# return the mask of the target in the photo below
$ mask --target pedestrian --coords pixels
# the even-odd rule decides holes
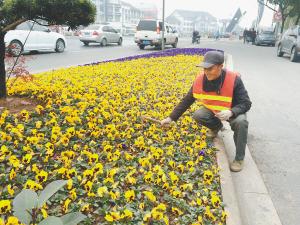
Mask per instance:
[[[198,75],[189,91],[181,101],[173,110],[169,116],[161,121],[161,126],[167,126],[174,121],[176,122],[185,111],[196,101],[199,103],[199,109],[194,112],[193,117],[200,126],[204,126],[208,128],[207,137],[213,139],[223,127],[222,121],[228,121],[234,133],[234,140],[236,148],[236,155],[234,161],[230,165],[231,171],[238,172],[242,170],[243,166],[243,162],[245,155],[245,150],[247,142],[248,128],[248,123],[246,113],[250,109],[252,104],[239,74],[223,69],[224,57],[224,53],[217,51],[209,51],[204,56],[204,61],[197,67],[201,67],[204,69],[204,73]]]
[[[248,34],[248,30],[245,28],[243,32],[243,39],[244,45],[246,43],[246,39]]]
[[[215,40],[219,40],[220,38],[220,34],[218,29],[215,34]]]
[[[251,30],[251,40],[252,44],[255,44],[256,34],[256,32],[253,27]]]
[[[194,30],[192,34],[192,44],[197,43],[199,44],[200,42],[200,37],[199,32],[200,31]]]

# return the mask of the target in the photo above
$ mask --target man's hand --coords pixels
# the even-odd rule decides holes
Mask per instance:
[[[166,118],[162,120],[161,120],[160,124],[161,122],[161,126],[166,127],[167,127],[171,124],[173,120],[169,117]]]
[[[231,110],[223,110],[216,114],[216,117],[220,119],[222,121],[226,121],[230,119],[231,116],[232,118],[233,114]]]

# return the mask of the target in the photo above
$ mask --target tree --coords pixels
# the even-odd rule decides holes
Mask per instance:
[[[6,79],[4,58],[5,56],[5,47],[4,38],[7,31],[15,29],[20,24],[28,20],[34,20],[37,24],[41,20],[46,21],[50,26],[55,24],[60,25],[64,24],[73,29],[81,25],[86,26],[94,22],[96,13],[96,8],[90,0],[0,0],[0,98],[5,98],[7,95]]]
[[[282,34],[287,17],[291,16],[292,12],[292,3],[295,2],[300,1],[298,0],[266,0],[266,4],[264,1],[265,0],[257,0],[260,2],[270,9],[277,13],[279,10],[282,16],[281,23],[282,21],[281,32]],[[268,4],[268,3],[274,5],[278,6],[279,9],[277,10]]]
[[[300,0],[267,0],[270,4],[277,5],[278,5],[279,10],[281,13],[281,22],[282,24],[280,33],[281,32],[282,34],[284,27],[285,23],[287,18],[292,15],[292,5],[294,1],[295,3]]]
[[[295,23],[293,24],[298,25],[300,21],[300,1],[298,0],[291,0],[291,16],[294,17],[295,17]]]

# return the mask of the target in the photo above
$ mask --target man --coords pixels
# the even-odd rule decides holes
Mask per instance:
[[[243,43],[245,44],[247,40],[246,41],[247,37],[249,31],[245,28],[243,32]]]
[[[199,43],[200,41],[200,36],[198,31],[196,30],[194,30],[192,35],[193,35],[192,39],[192,43],[193,45],[196,41],[197,43],[197,38]]]
[[[237,74],[227,70],[223,69],[224,57],[224,53],[217,51],[210,51],[205,54],[203,62],[198,67],[203,67],[204,73],[197,76],[192,86],[187,94],[175,108],[169,117],[161,121],[161,126],[167,126],[173,121],[177,121],[182,114],[196,101],[200,104],[200,108],[193,114],[193,117],[199,125],[202,125],[208,128],[207,137],[214,138],[223,126],[222,121],[227,121],[229,122],[234,133],[234,140],[236,148],[236,153],[235,160],[230,165],[231,171],[236,172],[242,171],[243,163],[247,141],[248,129],[248,122],[246,116],[246,112],[251,108],[251,102],[240,76]]]

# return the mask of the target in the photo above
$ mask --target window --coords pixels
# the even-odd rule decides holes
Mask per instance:
[[[164,23],[160,22],[159,23],[159,27],[161,31],[162,31],[166,30],[164,29],[162,24]]]
[[[108,26],[109,32],[113,33],[117,33],[115,29],[112,27]]]
[[[110,32],[110,30],[108,26],[104,26],[102,29],[103,32]]]
[[[33,27],[33,31],[38,31],[45,32],[49,30],[48,27],[39,25],[40,24],[35,23]],[[33,24],[29,25],[32,26],[32,25]]]
[[[16,30],[30,30],[28,23],[29,22],[24,22],[22,23],[16,27]]]
[[[85,30],[97,30],[101,27],[100,26],[96,25],[91,25],[87,27],[86,26]]]
[[[300,33],[300,28],[296,28],[293,30],[293,34],[296,35],[296,36],[300,34],[299,31]]]
[[[138,25],[137,28],[138,31],[142,30],[151,31],[156,31],[157,28],[156,21],[141,20]]]

